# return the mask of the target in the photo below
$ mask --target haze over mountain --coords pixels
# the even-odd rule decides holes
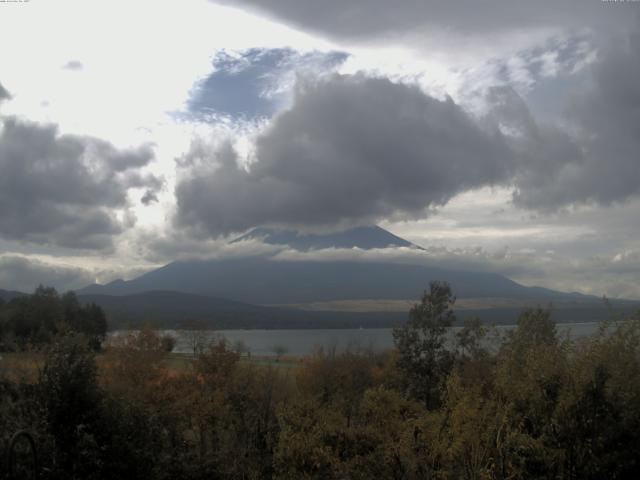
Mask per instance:
[[[309,259],[308,255],[329,251],[373,250],[380,253],[401,247],[423,249],[379,227],[362,227],[332,234],[301,234],[292,230],[257,228],[230,243],[261,242],[299,252],[300,258],[293,260],[276,259],[267,255],[252,255],[236,258],[176,261],[128,281],[117,280],[105,285],[92,285],[78,291],[82,300],[95,302],[103,307],[115,326],[136,326],[147,320],[171,328],[189,327],[189,321],[197,321],[209,328],[317,328],[390,327],[405,319],[410,306],[434,280],[448,281],[460,300],[456,309],[459,321],[473,316],[495,323],[514,323],[524,308],[554,304],[554,318],[562,322],[599,320],[611,314],[597,298],[574,293],[565,293],[537,287],[526,287],[496,273],[464,271],[425,265],[382,261]],[[625,312],[635,305],[619,305]]]
[[[1,289],[0,290],[0,299],[4,301],[8,301],[14,298],[19,298],[25,296],[26,294],[22,292],[16,291],[12,291]]]
[[[422,248],[377,226],[371,226],[324,234],[312,234],[272,228],[256,228],[230,243],[250,247],[257,242],[279,247],[279,252],[297,252],[293,259],[278,259],[273,253],[218,259],[196,259],[176,261],[127,281],[120,279],[104,285],[93,284],[77,291],[82,303],[94,302],[105,310],[112,328],[135,328],[147,322],[166,328],[329,328],[388,327],[404,320],[411,305],[434,280],[448,281],[459,299],[456,309],[459,320],[475,316],[496,323],[514,323],[524,308],[555,304],[554,315],[557,321],[591,321],[600,319],[610,314],[597,298],[574,293],[565,293],[543,288],[523,286],[500,274],[480,271],[466,271],[416,263],[382,260],[387,252],[415,250],[422,262],[429,255]],[[368,259],[326,259],[324,252],[372,251]],[[21,293],[0,291],[0,297],[8,299]],[[630,303],[616,306],[622,312],[635,306]]]
[[[525,287],[501,275],[493,273],[452,270],[430,266],[386,261],[322,260],[279,260],[263,256],[255,255],[241,258],[177,261],[128,281],[117,280],[105,285],[92,285],[80,290],[81,294],[127,295],[155,290],[173,291],[201,295],[208,295],[253,304],[294,304],[324,301],[363,299],[417,299],[428,286],[430,281],[440,280],[449,282],[458,297],[539,299],[544,300],[585,298],[581,295],[559,292],[537,287]],[[379,227],[366,227],[328,235],[300,235],[295,232],[266,229],[255,230],[235,241],[261,238],[272,244],[287,242],[286,246],[296,249],[349,247],[368,248],[380,245],[390,249],[395,245],[417,247]]]

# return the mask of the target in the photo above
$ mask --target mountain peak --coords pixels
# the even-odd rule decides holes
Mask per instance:
[[[378,226],[373,225],[352,228],[343,231],[325,234],[303,233],[294,230],[278,229],[263,227],[257,227],[240,237],[232,241],[232,243],[247,240],[259,240],[267,244],[288,246],[294,249],[302,251],[331,248],[358,248],[367,250],[381,248],[399,247],[420,248],[416,245]]]

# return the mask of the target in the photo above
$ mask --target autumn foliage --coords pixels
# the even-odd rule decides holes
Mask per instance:
[[[32,383],[6,379],[0,382],[0,419],[3,432],[28,429],[37,437],[42,463],[41,478],[240,479],[562,479],[640,478],[640,318],[604,322],[596,333],[581,342],[560,336],[547,310],[524,311],[516,328],[504,336],[479,321],[470,321],[455,335],[448,334],[454,300],[447,284],[435,283],[412,311],[408,322],[394,331],[396,349],[379,353],[364,349],[321,349],[292,368],[279,361],[267,366],[243,358],[221,337],[177,367],[159,335],[149,327],[122,338],[97,355],[80,333],[56,334],[47,346],[38,376]]]

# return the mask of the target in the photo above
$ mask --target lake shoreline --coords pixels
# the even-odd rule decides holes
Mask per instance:
[[[252,356],[269,357],[280,356],[275,352],[285,350],[280,355],[300,357],[311,355],[320,348],[341,351],[348,349],[370,349],[374,351],[385,351],[394,347],[392,332],[393,328],[343,328],[341,329],[248,329],[204,330],[164,329],[157,330],[161,336],[167,335],[176,338],[174,353],[193,353],[194,345],[205,346],[221,337],[225,338],[232,346],[241,344]],[[559,336],[567,334],[572,339],[584,338],[596,331],[601,322],[574,322],[557,324]],[[109,332],[109,339],[127,335],[138,330],[123,329]],[[513,325],[495,325],[496,331],[501,335],[517,326]],[[463,326],[451,326],[448,332],[453,337]]]

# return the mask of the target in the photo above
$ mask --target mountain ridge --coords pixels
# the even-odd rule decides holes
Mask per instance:
[[[397,326],[406,319],[410,305],[398,310],[354,311],[335,310],[329,311],[313,311],[282,306],[253,305],[205,296],[168,291],[150,291],[137,294],[120,296],[98,295],[78,295],[80,302],[84,304],[92,302],[103,308],[107,316],[110,330],[119,329],[139,328],[146,323],[158,328],[181,329],[298,329],[387,328]],[[518,306],[493,308],[458,308],[454,306],[458,326],[471,317],[498,324],[514,324],[524,308]],[[582,304],[572,308],[556,309],[552,311],[553,318],[558,322],[598,321],[611,313],[605,305],[590,305]],[[615,309],[618,314],[630,313],[637,305],[618,305]]]
[[[596,298],[580,294],[559,292],[541,287],[525,287],[497,273],[472,272],[446,269],[421,265],[363,261],[285,261],[256,256],[236,259],[176,261],[128,281],[115,281],[105,285],[92,285],[76,291],[80,294],[90,294],[125,295],[154,290],[165,290],[217,297],[253,304],[280,304],[365,298],[407,299],[418,298],[431,282],[437,280],[449,282],[457,297],[505,297],[541,299]]]
[[[231,241],[231,244],[247,240],[259,240],[266,244],[287,246],[296,250],[304,251],[331,248],[359,248],[365,250],[380,248],[401,247],[413,248],[422,250],[422,248],[378,226],[374,225],[358,227],[328,234],[302,233],[294,230],[267,228],[269,227],[256,227],[245,234]]]
[[[18,298],[23,297],[29,295],[27,294],[22,292],[11,290],[0,289],[0,299],[4,300],[5,301],[9,301],[15,298]]]
[[[276,259],[261,255],[203,260],[183,260],[175,261],[127,281],[119,279],[104,285],[90,285],[76,292],[82,295],[99,294],[121,296],[161,290],[213,297],[254,305],[280,305],[367,299],[402,300],[419,298],[432,281],[445,281],[450,284],[455,295],[460,298],[510,298],[550,302],[555,300],[592,302],[597,298],[575,293],[566,293],[539,287],[526,287],[498,273],[447,269],[442,267],[377,260],[312,260],[304,259],[290,260]],[[413,248],[419,247],[377,226],[356,228],[329,234],[303,234],[290,230],[282,230],[259,227],[236,239],[231,243],[254,239],[304,251],[326,248],[391,248],[399,246]]]

